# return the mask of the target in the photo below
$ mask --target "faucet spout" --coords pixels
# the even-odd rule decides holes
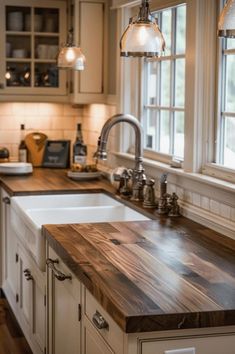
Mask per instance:
[[[123,122],[129,123],[134,129],[135,133],[135,167],[133,171],[132,182],[133,180],[133,187],[132,200],[143,200],[143,188],[146,179],[144,174],[143,161],[143,141],[142,137],[143,133],[142,127],[138,120],[134,116],[126,114],[117,114],[108,119],[102,128],[98,143],[97,158],[104,160],[108,159],[107,158],[107,153],[106,148],[109,134],[112,127],[117,124]]]

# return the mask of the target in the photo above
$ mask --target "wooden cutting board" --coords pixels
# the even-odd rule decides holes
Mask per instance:
[[[39,132],[32,132],[34,133],[27,134],[25,137],[25,143],[27,147],[28,151],[28,158],[29,162],[31,162],[33,166],[38,167],[42,165],[43,156],[47,137],[48,136],[43,133]]]

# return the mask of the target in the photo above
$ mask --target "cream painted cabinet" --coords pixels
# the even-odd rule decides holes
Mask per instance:
[[[107,79],[108,71],[107,64],[108,48],[107,44],[108,38],[108,0],[75,0],[74,7],[74,34],[76,43],[80,44],[82,50],[86,58],[85,69],[86,70],[74,73],[73,92],[70,99],[75,103],[102,103],[106,102],[107,96]]]
[[[46,297],[45,275],[39,271],[31,258],[20,244],[18,246],[18,273],[19,285],[18,289],[19,297],[19,315],[20,323],[23,328],[24,332],[28,334],[30,338],[30,342],[32,342],[35,353],[44,353],[46,344]]]
[[[81,342],[80,338],[81,324],[81,293],[80,295],[81,288],[80,283],[74,276],[51,248],[49,248],[47,261],[48,307],[48,354],[81,354]]]
[[[1,236],[2,284],[2,288],[15,315],[34,354],[41,354],[45,352],[46,340],[46,305],[45,301],[46,283],[46,275],[38,269],[34,261],[29,253],[19,240],[17,235],[12,227],[11,214],[10,210],[11,206],[11,198],[2,188],[1,193]]]
[[[2,283],[2,287],[5,293],[12,308],[16,308],[18,300],[18,296],[17,289],[18,285],[17,268],[18,255],[17,246],[17,238],[15,233],[11,226],[10,217],[10,197],[2,188],[1,193],[1,255]]]
[[[29,100],[40,95],[40,99],[53,100],[57,97],[63,98],[67,96],[67,73],[63,70],[59,70],[56,66],[56,58],[59,47],[66,40],[67,24],[67,19],[66,2],[62,0],[55,1],[49,0],[43,0],[36,2],[33,0],[2,0],[0,3],[1,18],[0,25],[1,32],[0,37],[0,53],[1,58],[0,77],[0,97],[5,100],[15,96],[20,100]]]
[[[92,323],[86,318],[84,319],[83,328],[83,334],[82,332],[83,340],[83,347],[84,349],[83,354],[113,354],[114,352],[108,345],[97,331]]]
[[[187,353],[198,354],[233,354],[235,346],[235,335],[224,335],[220,334],[216,335],[206,335],[202,335],[182,337],[183,336],[164,338],[160,338],[155,341],[151,340],[141,340],[139,344],[139,353],[144,354],[164,354],[169,351],[173,351],[169,354],[174,354],[173,350],[178,350],[180,354],[180,349],[189,350]]]

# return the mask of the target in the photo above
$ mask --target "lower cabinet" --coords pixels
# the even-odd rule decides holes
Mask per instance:
[[[80,282],[51,247],[47,246],[47,273],[40,271],[30,253],[17,237],[18,230],[12,228],[10,217],[10,199],[5,191],[1,190],[1,264],[1,285],[16,317],[32,350],[33,354],[140,354],[179,354],[183,352],[193,354],[234,354],[235,342],[235,326],[215,328],[126,334],[120,328],[86,288]]]
[[[81,303],[81,284],[77,279],[65,265],[51,248],[49,248],[47,262],[47,273],[48,295],[48,344],[48,354],[80,354],[81,352]]]
[[[85,318],[83,324],[82,334],[83,344],[83,354],[113,354],[114,352],[108,345],[87,318]]]
[[[19,283],[19,313],[20,321],[24,328],[26,333],[29,333],[31,340],[34,344],[38,353],[44,353],[46,345],[46,293],[45,274],[39,271],[33,261],[21,245],[19,244],[18,249],[19,264],[18,268],[19,276],[18,275]]]
[[[146,340],[144,339],[140,341],[139,345],[139,349],[138,353],[143,354],[179,354],[183,353],[196,354],[230,354],[234,353],[235,345],[235,335],[225,335],[221,334],[215,335],[205,335],[189,335],[186,337],[179,336],[179,337],[162,338]]]
[[[2,270],[2,287],[10,305],[23,332],[34,354],[41,354],[45,353],[46,343],[46,303],[45,299],[46,293],[46,274],[40,271],[27,249],[18,239],[16,231],[12,228],[10,208],[11,208],[11,200],[8,194],[3,190],[1,190],[1,234],[2,252],[1,256],[2,262],[1,266]]]
[[[17,304],[18,298],[17,292],[18,282],[17,275],[18,277],[17,266],[18,257],[17,252],[17,237],[11,225],[10,218],[10,198],[8,194],[1,188],[1,250],[0,248],[1,255],[2,283],[1,285],[6,295],[11,306],[15,308]]]

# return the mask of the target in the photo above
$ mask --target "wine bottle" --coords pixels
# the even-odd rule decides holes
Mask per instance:
[[[85,166],[86,164],[87,150],[87,146],[84,144],[83,139],[82,130],[82,126],[81,124],[77,124],[77,130],[76,139],[73,145],[73,163],[83,165],[81,166]]]
[[[19,147],[19,161],[22,162],[27,162],[27,146],[26,146],[24,138],[25,138],[25,128],[24,124],[21,124],[21,139]]]

